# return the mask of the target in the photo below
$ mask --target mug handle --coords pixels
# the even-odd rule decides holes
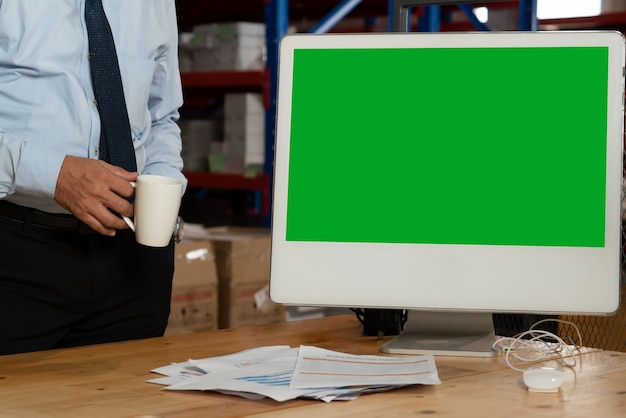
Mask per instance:
[[[122,217],[125,222],[134,233],[135,231],[135,227],[133,222],[129,217],[122,215]],[[135,188],[136,188],[136,182],[128,182]]]
[[[135,228],[134,224],[132,220],[126,216],[122,215],[122,217],[123,219],[132,231],[135,232]]]

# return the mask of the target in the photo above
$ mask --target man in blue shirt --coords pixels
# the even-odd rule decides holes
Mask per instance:
[[[131,184],[139,173],[165,175],[183,180],[180,132],[176,123],[182,100],[177,54],[178,34],[174,0],[129,1],[125,0],[102,0],[115,42],[138,172],[130,172],[99,159],[101,125],[90,72],[89,45],[84,14],[85,0],[40,1],[36,0],[0,0],[0,354],[157,336],[163,333],[168,319],[173,267],[173,243],[164,248],[145,247],[136,243],[132,232],[117,214],[132,216],[133,208],[128,199],[134,193]]]

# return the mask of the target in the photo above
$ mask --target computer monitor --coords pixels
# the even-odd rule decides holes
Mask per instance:
[[[416,33],[288,35],[280,43],[272,230],[270,298],[285,305],[410,309],[405,332],[381,350],[396,353],[424,352],[484,356],[494,355],[491,313],[589,314],[606,316],[618,309],[620,274],[620,196],[622,179],[624,38],[617,32],[491,32],[487,33]],[[402,341],[410,333],[420,331],[423,336]],[[442,334],[447,321],[452,335]]]

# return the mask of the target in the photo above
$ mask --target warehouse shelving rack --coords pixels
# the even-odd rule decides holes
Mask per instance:
[[[223,94],[227,92],[261,92],[264,96],[266,109],[265,128],[265,165],[262,174],[253,179],[242,176],[211,173],[186,173],[192,187],[208,187],[220,189],[257,190],[261,196],[258,209],[265,217],[264,224],[269,227],[270,221],[274,151],[274,131],[276,112],[276,95],[279,40],[287,33],[290,21],[310,20],[316,22],[307,31],[311,33],[321,33],[332,31],[335,24],[348,15],[366,18],[388,16],[388,31],[415,30],[409,27],[411,8],[419,8],[419,18],[417,30],[426,32],[466,30],[489,30],[487,26],[479,22],[472,12],[474,6],[518,8],[518,30],[599,28],[621,30],[626,28],[626,12],[617,12],[589,18],[557,19],[538,21],[536,13],[538,0],[517,0],[513,1],[493,0],[474,2],[458,0],[291,0],[213,0],[209,2],[200,2],[193,0],[177,0],[177,7],[180,26],[184,28],[209,21],[264,21],[266,25],[267,66],[262,71],[249,71],[182,73],[186,104],[202,106],[207,95]],[[467,16],[467,21],[451,23],[441,17],[452,7],[457,7]]]

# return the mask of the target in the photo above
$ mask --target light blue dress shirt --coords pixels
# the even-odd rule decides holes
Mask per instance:
[[[66,155],[98,159],[100,124],[90,77],[87,34],[84,17],[84,0],[0,0],[0,199],[54,213],[67,212],[53,201],[58,172]],[[182,96],[177,53],[178,33],[174,0],[102,0],[109,20],[117,50],[139,172],[180,178],[186,185],[182,172],[180,131],[176,123],[182,103]]]

